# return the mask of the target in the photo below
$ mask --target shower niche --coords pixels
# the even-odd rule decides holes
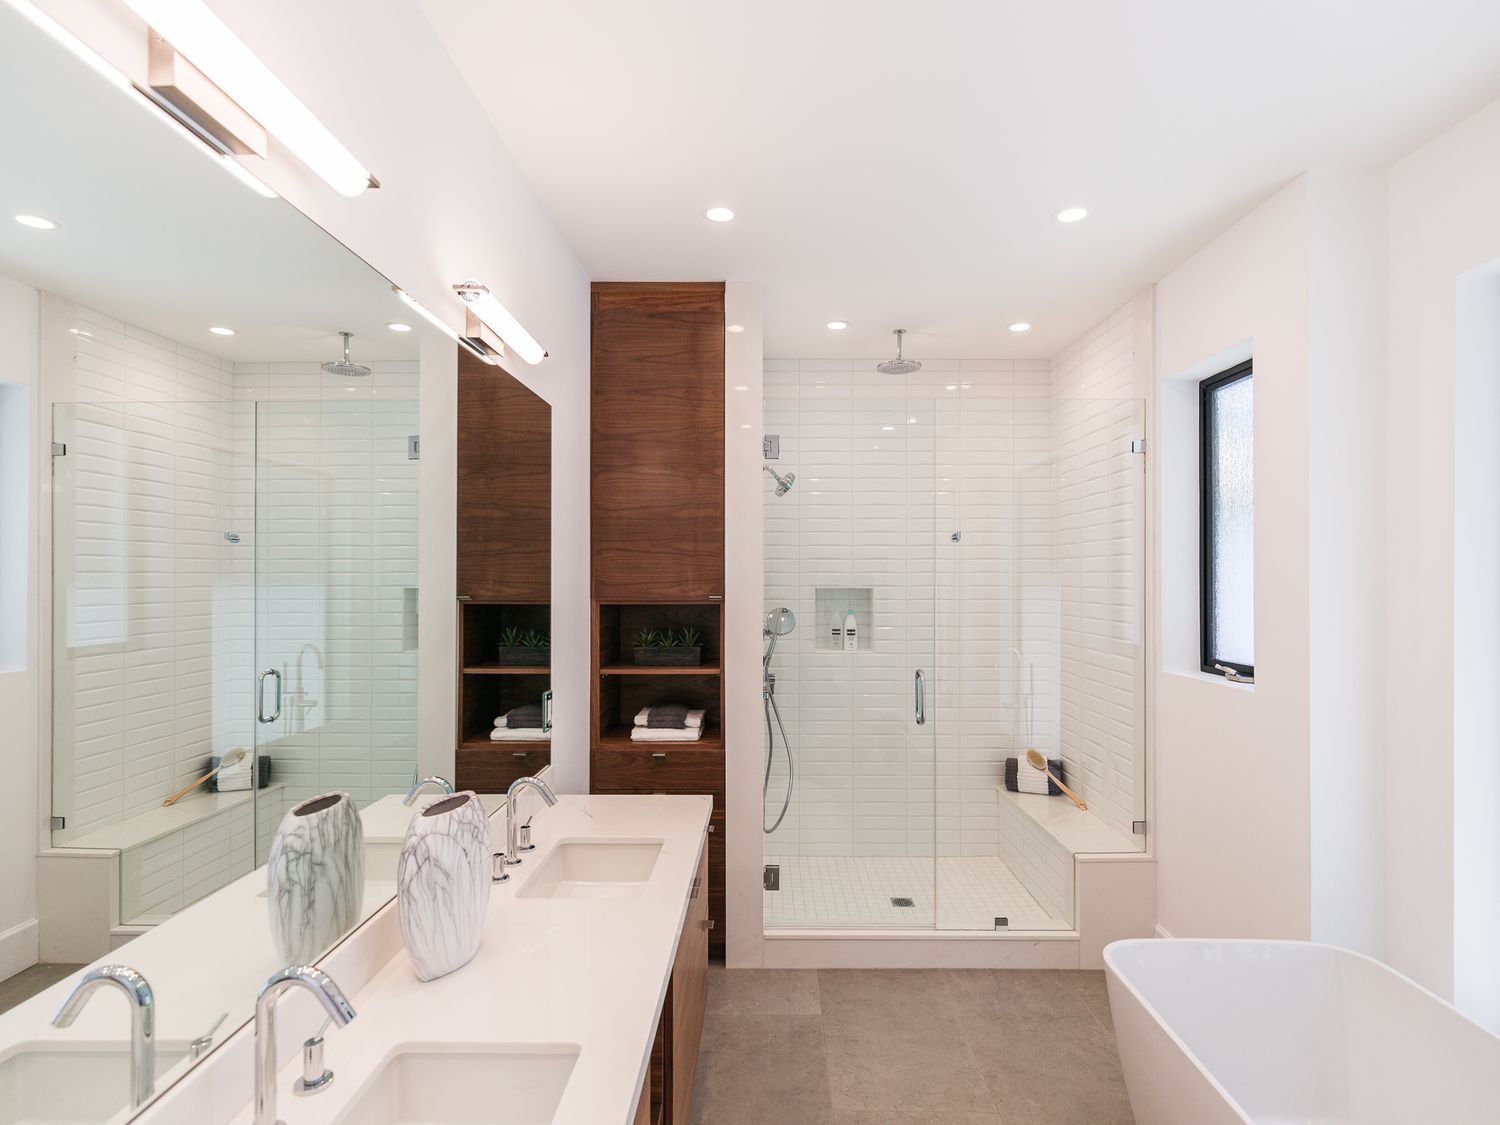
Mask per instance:
[[[874,651],[877,647],[877,623],[873,614],[874,590],[868,587],[814,587],[814,651],[819,652],[850,652],[845,643],[844,630],[847,616],[852,612],[856,622],[856,642],[854,652]]]

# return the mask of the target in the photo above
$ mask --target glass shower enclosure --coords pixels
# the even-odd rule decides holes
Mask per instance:
[[[766,609],[790,608],[799,626],[780,640],[770,670],[786,732],[767,730],[771,766],[764,808],[769,829],[787,796],[789,760],[794,767],[787,816],[764,841],[775,890],[764,893],[768,929],[1066,930],[1073,926],[1073,839],[1087,839],[1088,850],[1140,850],[1135,823],[1144,819],[1143,592],[1144,470],[1134,442],[1144,436],[1144,408],[1138,399],[1054,396],[1045,364],[937,362],[906,376],[883,375],[857,362],[772,360],[766,364],[765,432],[779,439],[778,473],[795,472],[794,486],[780,494],[765,476]],[[1077,812],[1026,760],[1034,748],[1089,807]],[[852,645],[842,636],[851,615],[858,629]]]
[[[63,451],[53,458],[52,844],[119,852],[120,924],[156,923],[263,863],[274,831],[289,806],[319,792],[344,789],[360,804],[407,787],[414,776],[416,732],[417,462],[408,458],[408,437],[417,433],[417,402],[368,397],[345,401],[95,402],[56,405],[53,436]]]

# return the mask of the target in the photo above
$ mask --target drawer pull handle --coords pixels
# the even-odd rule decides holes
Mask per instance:
[[[715,925],[715,921],[713,919],[709,919],[705,921],[705,930],[710,931],[714,929]]]
[[[702,881],[700,877],[695,876],[692,882],[690,894],[690,899],[697,899],[699,895]]]
[[[665,752],[653,752],[651,756],[654,759],[665,760],[669,755]]]
[[[528,756],[528,752],[513,752],[513,757],[519,759],[523,759]]]
[[[707,833],[714,833],[716,829],[714,825],[710,824],[707,829]]]

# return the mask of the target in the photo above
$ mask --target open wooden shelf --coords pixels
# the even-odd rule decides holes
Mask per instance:
[[[721,674],[721,665],[670,666],[645,666],[630,664],[616,663],[602,666],[600,670],[600,675],[628,676],[716,676]]]
[[[545,676],[550,675],[550,666],[544,665],[533,666],[525,665],[476,664],[462,667],[462,673],[468,675],[538,675]]]
[[[716,729],[706,730],[702,738],[695,741],[640,741],[631,739],[629,729],[616,727],[602,732],[599,741],[599,750],[604,751],[633,750],[689,751],[700,750],[722,751],[724,747],[722,732]]]

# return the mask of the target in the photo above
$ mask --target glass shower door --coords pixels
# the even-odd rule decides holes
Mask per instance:
[[[907,377],[879,375],[868,365],[824,363],[806,371],[767,372],[766,430],[780,439],[780,456],[770,467],[797,477],[789,491],[766,474],[767,611],[784,606],[797,614],[797,628],[779,640],[771,670],[790,749],[783,754],[780,729],[775,727],[764,826],[775,825],[788,790],[787,760],[795,764],[787,816],[765,839],[765,862],[774,868],[778,889],[765,892],[766,924],[774,928],[931,928],[934,922],[935,576],[933,481],[936,443],[933,404],[911,393]]]
[[[312,796],[335,790],[348,791],[359,808],[384,795],[405,791],[414,778],[416,755],[417,462],[408,456],[408,438],[418,432],[416,401],[365,399],[258,403],[253,427],[255,515],[255,602],[254,667],[257,757],[268,778],[258,836],[261,862],[285,809]]]

